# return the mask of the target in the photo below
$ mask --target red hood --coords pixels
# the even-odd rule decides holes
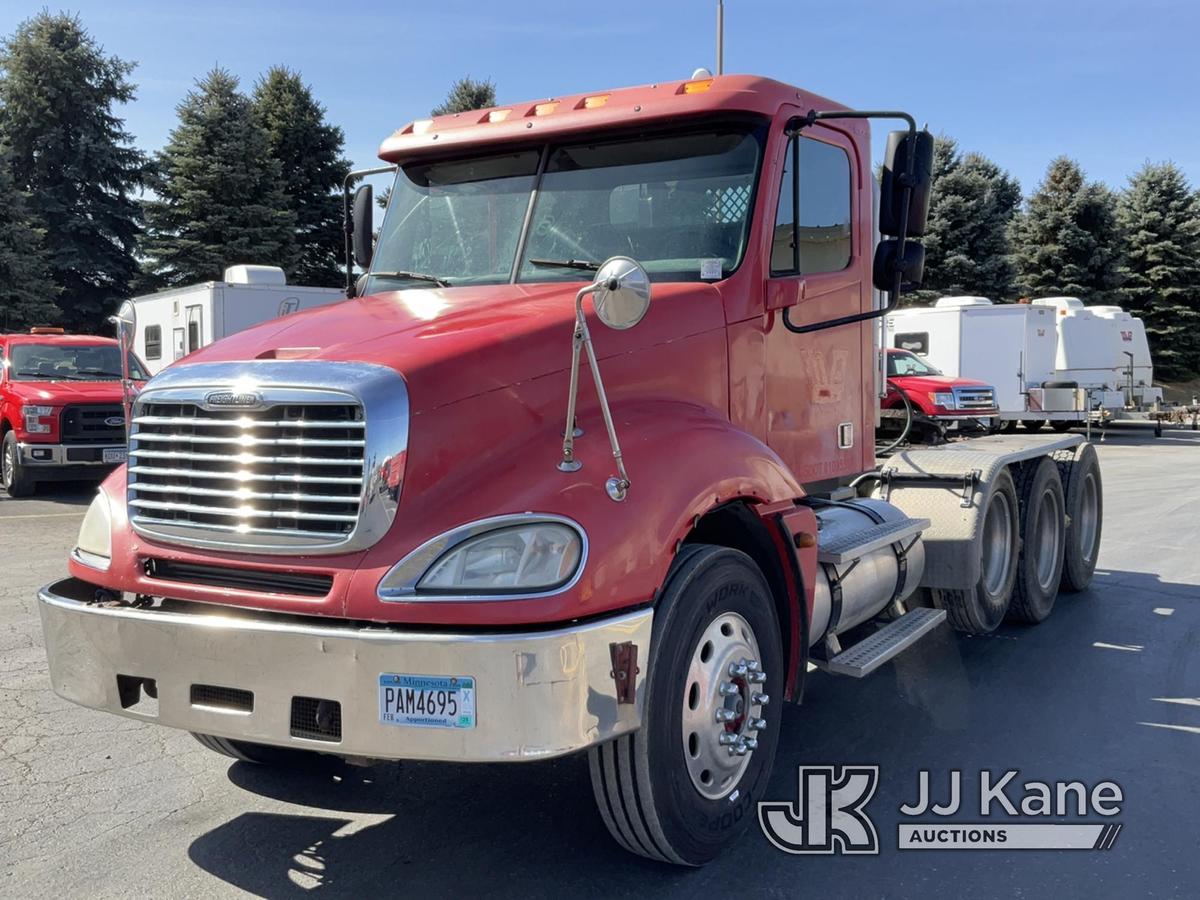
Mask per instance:
[[[263,323],[201,349],[180,364],[278,358],[352,360],[389,366],[404,374],[414,410],[429,409],[565,369],[570,365],[575,295],[581,284],[577,283],[473,286],[395,291],[321,307]],[[593,317],[590,298],[584,302],[599,357],[627,353],[725,325],[717,288],[707,284],[656,284],[650,312],[638,327],[622,332],[608,330]]]
[[[72,403],[122,403],[121,381],[19,381],[10,379],[7,386],[7,391],[23,403],[33,404],[62,405]]]
[[[942,391],[957,387],[986,388],[992,385],[976,380],[940,375],[896,375],[887,377],[890,382],[895,382],[905,389],[933,391]]]

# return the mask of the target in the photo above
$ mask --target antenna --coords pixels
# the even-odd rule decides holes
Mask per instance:
[[[716,46],[716,74],[719,75],[723,74],[723,31],[724,9],[723,0],[718,0],[717,5]]]

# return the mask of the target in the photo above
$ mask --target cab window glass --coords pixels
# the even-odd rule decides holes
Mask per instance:
[[[851,231],[851,171],[849,157],[842,148],[806,137],[799,137],[799,184],[795,182],[792,143],[787,148],[772,243],[771,268],[773,274],[815,274],[840,271],[849,264],[852,252]]]

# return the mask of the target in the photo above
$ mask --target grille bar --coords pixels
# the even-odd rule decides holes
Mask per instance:
[[[148,416],[137,416],[132,420],[135,425],[174,425],[224,427],[289,428],[333,428],[361,430],[365,428],[365,421],[282,420],[257,420],[244,417],[233,419],[202,418],[190,416]]]
[[[312,438],[263,438],[247,434],[236,436],[205,435],[195,434],[182,435],[177,433],[165,434],[141,433],[138,440],[155,443],[175,443],[185,440],[192,443],[221,444],[249,447],[264,446],[309,447],[365,447],[365,440],[347,440]]]
[[[312,531],[274,527],[254,527],[243,524],[233,525],[216,524],[193,521],[180,522],[180,520],[138,515],[134,521],[144,525],[184,527],[189,531],[194,531],[217,535],[225,535],[271,537],[287,537],[299,539],[309,539],[320,534]]]
[[[362,459],[350,459],[334,457],[305,457],[295,456],[273,457],[259,456],[249,453],[219,454],[196,453],[184,451],[154,450],[138,448],[130,451],[130,456],[138,458],[160,458],[181,460],[263,464],[274,465],[329,465],[362,467]],[[181,437],[180,441],[186,441],[187,437]],[[141,436],[136,436],[136,440],[142,440]]]
[[[185,489],[188,494],[196,496],[226,497],[241,500],[257,500],[262,499],[300,501],[318,503],[358,503],[358,496],[299,493],[301,492],[256,492],[245,489],[226,489],[204,488],[192,486]],[[176,485],[141,483],[138,491],[163,494],[168,493],[180,493],[182,489]]]
[[[237,481],[262,481],[291,483],[316,482],[358,486],[362,484],[362,478],[308,474],[273,474],[253,473],[238,471]],[[230,472],[134,465],[127,470],[134,475],[155,475],[179,478],[230,479]]]
[[[210,515],[235,517],[240,519],[249,518],[274,518],[355,523],[358,517],[357,513],[350,515],[320,512],[320,513],[297,510],[280,510],[270,509],[260,510],[245,506],[238,507],[210,506],[134,498],[129,501],[129,505],[133,507],[163,510],[172,510]],[[348,501],[357,504],[357,497]]]

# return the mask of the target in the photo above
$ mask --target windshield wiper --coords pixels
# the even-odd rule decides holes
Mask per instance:
[[[422,273],[410,271],[399,270],[397,271],[374,271],[369,273],[370,277],[392,278],[399,279],[408,279],[429,282],[441,287],[447,287],[451,286],[449,281],[438,276]]]
[[[559,260],[537,259],[529,259],[530,265],[545,267],[557,267],[595,271],[599,269],[599,264],[588,260],[573,259]]]

